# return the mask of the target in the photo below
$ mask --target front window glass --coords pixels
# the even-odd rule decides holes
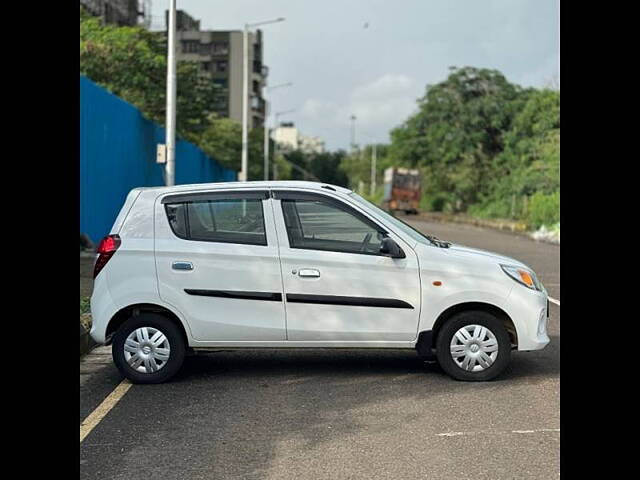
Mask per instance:
[[[391,215],[387,212],[366,200],[354,192],[353,192],[348,195],[367,208],[371,210],[396,227],[404,233],[410,236],[414,240],[431,246],[434,244],[421,233],[416,230],[399,219]]]
[[[350,213],[327,202],[312,200],[291,200],[283,199],[281,202],[291,248],[297,248],[343,252],[348,253],[379,254],[382,239],[382,235],[376,228]]]

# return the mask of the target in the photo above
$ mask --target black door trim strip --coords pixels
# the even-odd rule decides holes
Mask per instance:
[[[183,290],[190,295],[238,299],[272,301],[282,301],[282,293],[266,292],[231,291],[217,290],[189,289]]]
[[[251,190],[240,189],[236,190],[195,191],[168,195],[163,198],[161,204],[168,204],[212,201],[237,200],[262,200],[269,199],[270,195],[269,190]]]
[[[286,297],[288,303],[300,303],[319,304],[336,305],[359,306],[390,308],[415,309],[412,305],[404,301],[397,299],[362,297],[339,296],[325,295],[293,294],[287,294]]]

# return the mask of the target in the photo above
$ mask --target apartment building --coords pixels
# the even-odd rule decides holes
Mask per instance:
[[[320,137],[316,136],[307,136],[301,134],[299,138],[299,149],[306,153],[325,153],[325,142]]]
[[[279,126],[274,129],[272,137],[274,141],[278,144],[278,147],[284,150],[300,150],[307,154],[318,153],[323,153],[325,150],[325,143],[320,137],[314,136],[308,136],[301,133],[295,126],[293,122],[281,122]]]
[[[122,26],[134,26],[138,24],[140,17],[144,17],[145,13],[151,8],[147,6],[147,2],[142,2],[138,0],[81,0],[80,3],[90,15],[101,17],[104,23]]]
[[[243,68],[243,34],[242,30],[223,31],[201,30],[199,21],[192,18],[185,12],[178,9],[176,19],[176,35],[177,47],[176,58],[180,61],[190,61],[199,63],[202,74],[208,76],[219,88],[219,95],[213,109],[221,116],[242,122]],[[263,97],[263,90],[269,70],[263,63],[263,40],[261,30],[249,33],[249,128],[257,128],[264,125],[265,115],[265,101]]]

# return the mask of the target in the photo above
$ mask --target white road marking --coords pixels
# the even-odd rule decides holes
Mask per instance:
[[[80,443],[89,434],[119,401],[126,393],[132,385],[126,378],[106,397],[103,401],[80,425]]]
[[[514,433],[519,434],[542,433],[543,432],[560,432],[560,429],[536,429],[532,430],[519,430],[505,431],[493,432],[489,431],[453,432],[447,432],[436,434],[436,436],[447,437],[461,436],[480,435],[495,435],[510,434]]]
[[[548,297],[549,301],[557,305],[558,306],[560,306],[560,301],[555,299],[551,297]]]

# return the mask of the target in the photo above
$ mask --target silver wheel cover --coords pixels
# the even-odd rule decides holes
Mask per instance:
[[[142,373],[153,373],[158,371],[165,366],[170,357],[170,345],[168,340],[164,334],[158,329],[151,327],[140,327],[129,334],[124,344],[124,357],[128,364],[135,370]]]
[[[459,329],[454,335],[450,343],[450,353],[455,363],[464,370],[472,372],[480,372],[490,367],[495,361],[498,355],[498,343],[497,339],[491,330],[484,326],[474,324],[465,326]]]

